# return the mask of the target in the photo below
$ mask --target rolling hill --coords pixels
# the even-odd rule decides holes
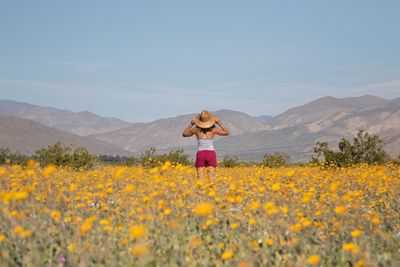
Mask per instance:
[[[317,99],[307,104],[292,108],[275,117],[263,116],[255,118],[241,112],[229,110],[222,110],[214,112],[231,132],[231,136],[216,139],[215,144],[219,156],[230,155],[243,159],[260,160],[265,153],[280,152],[289,152],[294,160],[307,161],[313,154],[313,147],[316,141],[327,141],[333,148],[342,137],[350,139],[361,129],[366,129],[369,133],[378,135],[385,141],[384,148],[393,156],[400,154],[400,98],[388,100],[372,96],[367,96],[344,98],[337,98],[329,96]],[[36,148],[58,140],[65,140],[70,143],[87,146],[93,151],[102,152],[113,151],[112,154],[139,153],[151,147],[155,147],[159,152],[164,152],[174,149],[183,149],[193,156],[196,150],[197,143],[195,138],[182,138],[182,132],[195,114],[188,114],[169,118],[165,118],[145,123],[127,123],[117,119],[108,119],[89,112],[77,113],[50,108],[44,108],[21,103],[17,104],[4,101],[0,101],[0,113],[6,113],[21,117],[27,117],[69,131],[91,134],[88,138],[84,138],[57,130],[38,124],[33,127],[28,121],[4,124],[12,118],[1,116],[2,136],[1,143],[7,143],[21,151],[28,151],[32,154],[32,140]],[[32,136],[28,133],[34,128]],[[7,135],[3,133],[10,129]],[[39,118],[42,113],[44,118]]]
[[[81,147],[86,147],[91,152],[95,154],[124,155],[129,155],[130,153],[111,144],[102,141],[87,137],[83,137],[73,134],[64,132],[51,128],[30,120],[9,116],[0,115],[0,148],[8,148],[13,152],[18,151],[21,153],[30,155],[35,153],[36,150],[42,148],[52,145],[60,141],[65,145],[70,145],[74,148]]]
[[[137,123],[125,128],[116,131],[100,134],[91,135],[91,137],[111,143],[130,151],[135,152],[139,152],[151,147],[155,147],[159,150],[166,150],[176,148],[191,146],[195,146],[198,142],[193,138],[183,138],[181,134],[196,114],[188,114],[170,118],[162,119],[147,123]],[[267,128],[266,127],[247,114],[241,112],[226,110],[212,112],[223,121],[226,127],[230,129],[232,135],[238,135],[250,132],[256,132]]]
[[[97,133],[103,133],[120,129],[128,126],[130,123],[114,118],[105,118],[93,113],[86,111],[76,112],[48,107],[43,107],[15,101],[7,100],[0,100],[0,115],[5,115],[17,117],[19,118],[32,120],[47,126],[63,131],[73,133],[77,135],[84,136]]]
[[[254,133],[248,133],[238,136],[227,137],[216,142],[216,146],[223,154],[234,155],[242,158],[259,159],[266,153],[281,151],[289,152],[295,160],[308,160],[313,154],[313,146],[316,141],[327,141],[333,148],[342,137],[350,139],[362,128],[372,134],[377,134],[384,142],[384,148],[393,156],[400,154],[400,146],[394,145],[400,141],[396,137],[400,132],[400,99],[387,100],[369,96],[354,98],[340,98],[326,97],[318,99],[303,106],[291,109],[274,118],[267,124],[268,130],[261,131]]]

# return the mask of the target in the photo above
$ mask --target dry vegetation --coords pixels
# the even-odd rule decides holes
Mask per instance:
[[[298,167],[273,169],[257,167],[219,168],[216,181],[197,181],[194,168],[166,163],[161,167],[150,169],[136,167],[128,168],[101,166],[89,171],[75,171],[70,169],[53,167],[41,168],[32,160],[27,167],[13,166],[0,167],[0,266],[305,266],[309,265],[332,266],[400,266],[400,200],[400,168],[395,166],[373,166],[361,165],[349,168],[336,168]]]

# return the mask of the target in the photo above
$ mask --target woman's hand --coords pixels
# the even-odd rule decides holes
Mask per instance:
[[[214,117],[215,121],[216,124],[219,125],[220,125],[221,122],[220,121],[218,117]]]
[[[195,120],[196,122],[195,118],[192,118],[191,123],[192,126],[195,125]]]

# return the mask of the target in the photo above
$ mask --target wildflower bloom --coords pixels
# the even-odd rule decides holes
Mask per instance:
[[[381,222],[382,221],[378,218],[376,217],[372,219],[371,222],[376,225],[380,224]]]
[[[301,230],[302,229],[302,225],[299,223],[296,224],[289,227],[289,230],[293,232],[297,232]]]
[[[92,228],[93,224],[93,223],[96,219],[96,217],[92,216],[88,218],[82,223],[82,225],[80,227],[80,234],[83,235],[85,234]]]
[[[131,228],[130,233],[130,235],[132,239],[139,239],[145,237],[147,234],[147,228],[143,225],[135,225]]]
[[[138,258],[141,257],[146,256],[149,252],[150,251],[148,246],[144,244],[135,244],[130,250],[131,254],[134,256]]]
[[[269,238],[268,237],[265,241],[265,242],[267,245],[272,246],[274,243],[273,239]]]
[[[310,265],[317,265],[320,261],[320,256],[318,255],[313,255],[309,257],[307,261]]]
[[[351,232],[351,234],[352,237],[358,237],[362,235],[362,231],[361,231],[357,229]]]
[[[24,200],[28,198],[29,194],[26,192],[15,192],[13,198],[15,200]]]
[[[346,212],[346,208],[343,206],[337,206],[334,211],[335,211],[336,214],[340,215],[344,215]]]
[[[43,170],[42,175],[46,177],[47,176],[51,175],[52,174],[56,171],[56,167],[54,165],[50,165],[48,166]]]
[[[347,251],[349,251],[355,254],[357,254],[361,251],[359,247],[358,247],[353,243],[344,243],[342,246],[342,250]]]
[[[51,211],[50,215],[53,219],[55,222],[59,222],[60,220],[61,215],[59,211]]]
[[[232,250],[228,250],[224,252],[223,252],[221,256],[221,259],[224,260],[230,260],[234,255],[233,251]]]
[[[212,212],[214,208],[212,204],[208,202],[203,202],[205,203],[200,203],[196,206],[194,210],[193,210],[195,214],[199,217],[203,217],[207,216],[212,213]]]
[[[193,168],[173,163],[164,167],[160,164],[154,169],[125,167],[124,171],[117,171],[121,167],[97,165],[92,171],[57,168],[46,178],[43,174],[45,169],[38,166],[34,168],[9,165],[0,168],[0,216],[4,222],[0,231],[0,245],[6,250],[0,251],[0,258],[10,262],[9,247],[16,242],[36,255],[42,255],[39,247],[31,245],[45,241],[56,248],[65,243],[68,256],[60,251],[53,255],[45,254],[41,257],[27,258],[26,265],[41,266],[51,262],[76,266],[82,265],[82,256],[97,260],[107,266],[139,264],[174,265],[174,255],[182,255],[181,259],[184,266],[213,265],[251,266],[256,261],[261,266],[269,266],[269,259],[258,255],[266,250],[283,247],[286,255],[280,259],[280,265],[291,265],[296,258],[301,265],[310,266],[344,264],[351,261],[354,266],[377,265],[383,260],[382,255],[396,255],[398,231],[397,219],[400,166],[373,166],[363,165],[346,168],[323,168],[306,166],[274,169],[261,167],[220,168],[216,179],[197,182]],[[341,244],[336,258],[321,256],[336,247]],[[128,252],[128,257],[123,257],[117,253],[108,253],[107,250]],[[23,259],[24,255],[16,250],[14,257]],[[384,227],[383,221],[393,222],[390,227]],[[396,257],[391,257],[395,266],[399,265]],[[304,247],[302,254],[298,254],[298,248]],[[71,229],[59,235],[61,229]]]
[[[252,201],[250,204],[250,209],[253,210],[257,210],[260,206],[260,202],[256,201]]]
[[[237,229],[239,226],[239,224],[237,223],[232,223],[230,226],[231,229]]]
[[[21,226],[19,225],[15,227],[13,231],[15,234],[20,236],[24,238],[27,238],[31,236],[32,232],[31,230],[26,230]]]
[[[271,190],[274,191],[279,191],[281,187],[279,183],[276,183],[272,185]]]
[[[169,209],[165,209],[164,212],[165,215],[170,215],[172,212],[172,210],[168,208]]]

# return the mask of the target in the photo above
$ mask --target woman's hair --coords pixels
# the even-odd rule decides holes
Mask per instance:
[[[197,127],[199,128],[201,132],[206,133],[210,131],[214,128],[215,128],[215,125],[212,126],[208,128],[203,128]]]

